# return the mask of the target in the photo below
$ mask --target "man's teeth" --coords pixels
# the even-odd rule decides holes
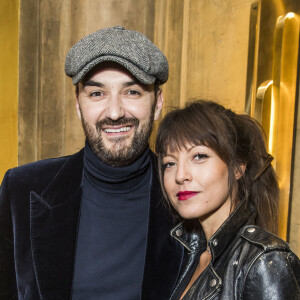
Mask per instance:
[[[113,133],[126,132],[130,130],[132,128],[128,126],[129,127],[124,127],[116,129],[108,128],[103,130],[107,133]]]

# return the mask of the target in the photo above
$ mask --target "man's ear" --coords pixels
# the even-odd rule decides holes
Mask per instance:
[[[75,93],[76,101],[76,108],[77,114],[80,120],[82,119],[80,107],[79,100],[79,92],[76,91]]]
[[[235,172],[235,176],[236,180],[238,180],[244,175],[246,168],[247,164],[245,162],[244,164],[240,164],[239,169],[236,168]]]
[[[159,117],[162,109],[163,101],[163,94],[161,89],[160,88],[157,92],[157,94],[156,98],[157,98],[155,110],[154,115],[154,120],[158,120]]]

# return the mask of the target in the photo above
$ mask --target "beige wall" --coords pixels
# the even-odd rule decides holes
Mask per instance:
[[[17,129],[18,123],[18,46],[19,0],[2,0],[0,3],[0,65],[0,90],[1,90],[0,105],[0,183],[6,170],[17,165],[18,157],[18,141],[17,137],[18,133]]]

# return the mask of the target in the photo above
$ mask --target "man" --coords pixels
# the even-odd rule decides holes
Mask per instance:
[[[66,58],[65,71],[76,86],[76,108],[86,136],[86,144],[83,150],[71,156],[40,161],[10,170],[5,174],[0,193],[0,299],[103,299],[107,300],[168,299],[178,275],[183,252],[168,236],[173,224],[163,203],[157,175],[156,158],[149,148],[147,141],[151,132],[153,120],[158,118],[162,105],[162,95],[159,85],[167,81],[168,73],[168,63],[163,53],[142,34],[118,26],[100,30],[87,36],[72,47]]]

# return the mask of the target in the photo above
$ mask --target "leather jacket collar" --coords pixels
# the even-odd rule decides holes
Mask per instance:
[[[235,237],[242,227],[246,225],[255,224],[255,220],[256,214],[255,208],[251,205],[244,199],[237,207],[234,211],[228,218],[213,235],[209,240],[207,244],[210,248],[212,255],[212,262],[218,258],[223,252],[233,238]],[[199,234],[199,232],[188,232],[185,227],[186,221],[183,221],[173,228],[170,233],[172,237],[179,241],[191,254],[198,251],[203,252],[206,248],[206,239],[202,230]]]
[[[285,242],[276,236],[255,225],[256,209],[249,203],[243,200],[229,217],[208,241],[212,254],[212,261],[196,280],[183,298],[187,300],[198,299],[206,300],[211,299],[219,300],[230,299],[284,299],[289,300],[300,299],[300,262]],[[193,275],[199,262],[200,257],[207,247],[205,236],[199,222],[195,223],[194,230],[190,230],[192,219],[179,224],[171,231],[171,235],[186,248],[183,266],[175,288],[170,299],[175,300],[180,298]]]

